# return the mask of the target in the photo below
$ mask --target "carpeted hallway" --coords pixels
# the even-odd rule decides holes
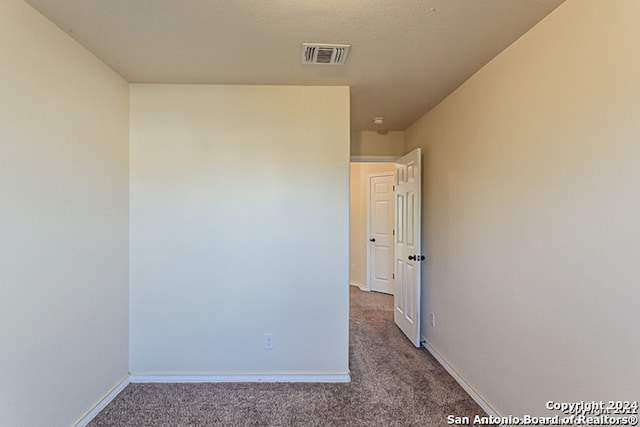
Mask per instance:
[[[88,426],[94,427],[107,426],[314,426],[447,426],[446,415],[467,416],[484,415],[484,412],[426,350],[414,348],[393,323],[393,298],[387,295],[364,292],[351,286],[350,337],[350,355],[351,383],[339,384],[266,383],[166,384],[131,384],[104,409]]]

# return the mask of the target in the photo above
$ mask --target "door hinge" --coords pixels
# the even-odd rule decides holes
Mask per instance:
[[[395,273],[392,273],[392,279],[395,279]]]
[[[395,185],[392,186],[392,191],[395,191]]]
[[[395,235],[395,229],[392,230],[392,235],[396,236]]]

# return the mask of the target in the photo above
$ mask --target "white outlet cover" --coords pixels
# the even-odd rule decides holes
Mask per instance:
[[[273,335],[274,334],[268,333],[264,335],[264,349],[269,350],[273,349]]]

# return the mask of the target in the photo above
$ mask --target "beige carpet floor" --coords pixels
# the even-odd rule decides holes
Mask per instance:
[[[90,427],[116,426],[120,427],[169,426],[424,426],[446,426],[448,415],[465,416],[486,415],[483,411],[426,350],[414,348],[393,323],[393,298],[387,295],[365,292],[351,286],[350,337],[350,365],[352,382],[340,384],[267,383],[164,384],[130,384],[90,423]]]

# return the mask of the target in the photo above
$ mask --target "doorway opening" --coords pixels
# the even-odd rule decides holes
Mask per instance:
[[[390,176],[392,183],[395,170],[395,162],[350,162],[350,246],[349,279],[350,285],[358,287],[363,290],[377,290],[384,287],[384,282],[393,281],[393,238],[386,242],[385,232],[393,233],[393,230],[385,230],[383,222],[388,218],[383,218],[385,207],[384,201],[378,204],[380,219],[377,224],[373,223],[370,218],[372,199],[369,194],[372,186],[382,192],[389,190],[392,198],[393,192],[392,188],[385,189],[385,178],[374,179],[375,177]],[[372,231],[372,227],[377,225],[381,233],[377,236]],[[372,264],[371,259],[377,255],[378,266]],[[373,279],[377,274],[380,279],[372,286]],[[393,215],[393,205],[390,206],[391,213],[386,209],[387,215]],[[390,288],[386,293],[393,293],[393,284]],[[393,224],[393,217],[387,219]],[[377,211],[374,206],[374,216]],[[371,239],[377,240],[373,243]]]
[[[425,258],[421,251],[421,149],[417,148],[391,163],[350,163],[350,285],[358,286],[362,290],[394,294],[394,321],[416,347],[420,347],[421,265]]]
[[[394,195],[395,185],[395,175],[392,171],[382,173],[368,174],[366,183],[367,187],[366,194],[367,198],[366,209],[367,225],[366,229],[368,241],[366,243],[367,251],[366,258],[367,262],[366,273],[366,286],[368,290],[394,295],[395,285],[394,261],[395,245],[394,241],[395,231],[395,199]]]

